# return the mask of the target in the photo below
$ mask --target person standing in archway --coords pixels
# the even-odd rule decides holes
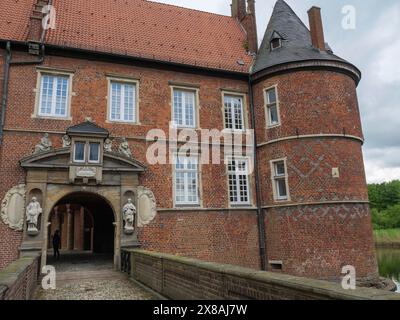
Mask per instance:
[[[54,253],[54,259],[58,260],[60,259],[60,255],[59,251],[61,239],[59,230],[56,230],[54,235],[53,236],[53,241],[52,241]]]

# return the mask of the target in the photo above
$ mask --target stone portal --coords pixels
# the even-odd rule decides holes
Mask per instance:
[[[28,226],[25,220],[23,228],[24,232],[21,252],[22,256],[40,251],[42,255],[42,266],[46,264],[47,253],[54,230],[59,230],[61,234],[62,248],[68,250],[86,250],[94,252],[101,252],[114,253],[114,264],[117,269],[120,264],[120,248],[138,247],[137,230],[137,223],[144,219],[137,216],[133,217],[134,224],[132,232],[124,232],[124,220],[122,216],[122,207],[131,199],[132,203],[136,208],[140,207],[138,193],[144,190],[146,194],[152,194],[151,191],[139,186],[139,175],[145,170],[145,166],[131,157],[118,151],[117,147],[113,150],[108,131],[89,121],[69,128],[64,136],[59,138],[64,141],[69,140],[68,144],[63,143],[63,147],[58,149],[35,150],[33,154],[21,160],[21,166],[27,171],[25,189],[26,193],[25,202],[26,207],[34,197],[42,211],[36,223],[37,233],[28,232]],[[143,212],[145,220],[155,216],[151,213]]]

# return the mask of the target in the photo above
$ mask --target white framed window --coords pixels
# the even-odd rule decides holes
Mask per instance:
[[[289,200],[289,195],[288,180],[286,160],[284,159],[277,160],[271,161],[272,180],[274,196],[275,200],[280,201],[285,201]]]
[[[194,90],[188,90],[177,88],[173,88],[173,122],[176,127],[187,128],[196,128],[196,100],[197,92]]]
[[[228,161],[228,169],[229,189],[229,193],[230,203],[234,205],[246,205],[250,204],[250,198],[249,175],[249,166],[248,159],[244,158],[229,158]]]
[[[38,115],[43,117],[68,118],[68,113],[70,86],[70,75],[65,75],[46,73],[40,73],[40,87],[39,92],[38,111]]]
[[[89,158],[88,162],[91,163],[100,163],[100,143],[90,142],[89,145]]]
[[[138,97],[137,99],[138,82],[134,81],[120,81],[112,79],[109,79],[109,96],[108,117],[110,121],[115,122],[133,123],[137,123],[138,113]]]
[[[224,111],[225,129],[238,130],[245,130],[244,120],[243,96],[239,96],[224,94]]]
[[[176,155],[175,157],[174,170],[175,204],[179,206],[180,205],[199,205],[199,174],[198,170],[199,166],[198,161],[198,157],[188,157],[184,155]]]
[[[73,158],[74,162],[79,163],[83,163],[85,162],[86,154],[86,143],[77,141],[74,145],[74,154]]]
[[[281,47],[282,47],[282,40],[279,38],[275,38],[271,40],[270,45],[271,51],[275,50]]]
[[[279,110],[278,95],[277,88],[275,85],[274,87],[266,89],[265,92],[266,109],[267,119],[267,123],[268,127],[271,127],[276,126],[280,124],[280,117]]]

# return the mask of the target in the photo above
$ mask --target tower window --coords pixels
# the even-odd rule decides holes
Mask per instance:
[[[271,88],[266,90],[266,107],[267,119],[268,117],[267,123],[268,127],[271,127],[279,125],[280,123],[279,109],[277,95],[278,97],[277,88],[278,87],[273,87]]]
[[[271,161],[272,181],[275,201],[285,201],[289,200],[288,178],[285,159],[277,160]]]
[[[282,40],[279,38],[276,38],[272,39],[270,43],[271,49],[271,51],[275,50],[281,47],[282,45]]]

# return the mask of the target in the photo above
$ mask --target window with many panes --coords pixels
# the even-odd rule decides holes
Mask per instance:
[[[288,190],[287,179],[286,165],[285,160],[280,160],[276,161],[273,161],[272,163],[273,185],[275,197],[276,200],[288,200],[289,198]]]
[[[277,96],[278,96],[276,87],[272,87],[274,88],[267,89],[265,92],[266,96],[266,107],[268,127],[279,125],[280,123],[279,108]]]
[[[178,205],[199,205],[199,194],[198,171],[198,158],[194,157],[180,156],[179,155],[175,157],[175,171],[174,169],[175,177],[175,203]]]
[[[249,183],[248,175],[249,177],[248,164],[248,160],[243,158],[232,158],[228,160],[228,163],[229,191],[230,201],[231,204],[235,205],[250,204]]]
[[[66,118],[68,113],[69,85],[69,81],[70,77],[65,75],[41,74],[40,79],[40,91],[38,111],[39,116],[49,117],[53,117]]]
[[[109,108],[109,121],[121,122],[136,123],[137,121],[137,103],[136,98],[137,84],[135,83],[128,82],[110,81],[110,89],[109,97],[110,95]]]
[[[243,99],[241,96],[228,95],[224,95],[224,107],[225,127],[226,129],[239,130],[245,130],[244,123]]]
[[[186,90],[174,88],[173,91],[173,120],[174,124],[178,127],[189,128],[196,128],[196,91]]]

